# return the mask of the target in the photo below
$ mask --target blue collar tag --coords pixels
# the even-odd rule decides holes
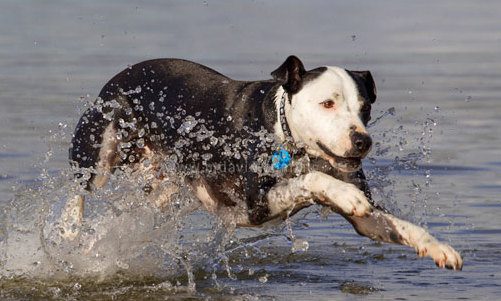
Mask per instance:
[[[291,160],[291,156],[289,152],[285,149],[284,148],[280,148],[280,149],[274,152],[272,156],[272,165],[275,170],[281,170],[285,168],[290,164]]]

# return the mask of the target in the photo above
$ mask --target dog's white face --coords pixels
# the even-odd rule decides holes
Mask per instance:
[[[370,116],[371,104],[376,100],[376,90],[373,78],[369,71],[350,71],[337,67],[323,67],[306,71],[301,61],[296,56],[291,56],[278,68],[271,75],[277,80],[283,83],[277,94],[277,101],[284,92],[289,96],[285,106],[286,121],[291,131],[294,141],[303,145],[308,153],[328,160],[332,166],[342,171],[349,172],[359,170],[361,163],[361,159],[365,157],[371,148],[372,142],[366,128]]]
[[[355,75],[351,75],[344,69],[337,67],[325,67],[320,73],[313,76],[307,74],[302,86],[298,92],[292,95],[292,99],[286,103],[286,116],[294,141],[302,143],[309,154],[327,159],[332,166],[342,171],[349,172],[357,170],[360,166],[361,160],[369,151],[372,143],[365,126],[369,119],[371,103],[360,91],[360,87],[354,79]]]

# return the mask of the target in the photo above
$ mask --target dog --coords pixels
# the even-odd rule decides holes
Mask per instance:
[[[362,160],[371,149],[372,141],[366,127],[370,119],[371,107],[376,99],[376,86],[370,71],[351,71],[336,67],[320,67],[307,71],[300,59],[291,55],[272,74],[272,79],[260,81],[242,81],[234,80],[200,64],[180,59],[157,59],[142,62],[127,68],[112,78],[103,88],[93,106],[86,110],[76,126],[69,152],[70,161],[75,170],[75,179],[87,192],[103,187],[114,170],[126,168],[141,177],[146,175],[145,194],[156,195],[155,204],[160,207],[166,206],[179,187],[173,185],[161,186],[169,172],[161,168],[161,161],[167,158],[175,162],[176,174],[182,177],[206,210],[237,226],[246,227],[257,226],[269,221],[291,216],[303,208],[316,204],[328,207],[352,224],[357,233],[376,241],[401,244],[414,248],[419,256],[430,256],[438,267],[461,270],[464,263],[459,253],[448,245],[440,242],[421,227],[395,217],[386,210],[374,204],[362,168]],[[67,239],[73,239],[79,234],[78,227],[83,218],[84,197],[83,193],[68,199],[62,215],[62,235]]]

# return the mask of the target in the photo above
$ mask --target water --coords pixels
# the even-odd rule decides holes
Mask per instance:
[[[102,299],[225,299],[229,300],[278,299],[323,300],[333,299],[444,300],[450,299],[495,300],[501,291],[501,235],[500,226],[501,162],[499,149],[501,145],[499,83],[501,79],[501,5],[496,1],[476,3],[466,1],[374,2],[353,1],[334,5],[329,1],[292,2],[288,1],[232,3],[215,1],[169,4],[159,1],[122,1],[120,5],[95,1],[71,4],[55,1],[50,3],[7,1],[0,3],[0,173],[0,236],[2,255],[0,295],[3,299],[43,298]],[[438,270],[429,259],[418,260],[412,250],[394,245],[378,244],[356,235],[347,222],[332,214],[325,219],[321,208],[310,208],[287,223],[260,229],[238,230],[233,236],[190,203],[189,193],[183,193],[186,211],[170,212],[180,218],[169,219],[146,204],[134,185],[107,188],[91,202],[86,211],[91,228],[81,246],[50,244],[50,215],[69,188],[67,152],[72,130],[86,105],[95,98],[105,81],[129,64],[155,57],[180,57],[206,64],[236,79],[269,78],[269,73],[290,54],[297,54],[309,68],[329,64],[373,72],[379,95],[373,110],[373,119],[394,107],[394,114],[388,114],[369,129],[379,144],[365,162],[373,187],[383,187],[377,198],[399,215],[426,226],[435,235],[451,244],[464,255],[465,265],[462,273]],[[91,250],[107,256],[102,258],[82,253],[100,235]]]

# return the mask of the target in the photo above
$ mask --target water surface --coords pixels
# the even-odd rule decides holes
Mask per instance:
[[[123,1],[119,4],[92,0],[78,3],[6,0],[0,4],[0,183],[2,260],[0,280],[0,296],[11,299],[34,298],[60,298],[105,299],[115,297],[134,299],[264,299],[333,300],[343,299],[406,300],[496,300],[501,292],[500,270],[501,266],[501,156],[500,104],[501,60],[501,3],[494,1],[471,2],[467,1],[354,1],[334,4],[330,1],[252,1],[242,3],[211,1],[166,3],[162,1]],[[36,270],[55,268],[38,262],[41,221],[36,220],[44,204],[53,204],[66,190],[67,152],[72,131],[84,107],[95,98],[105,81],[129,64],[156,57],[175,57],[196,60],[236,79],[265,79],[290,54],[298,55],[309,69],[322,65],[336,65],[355,70],[371,70],[376,80],[378,99],[373,109],[373,117],[382,115],[391,107],[396,113],[385,117],[369,129],[379,144],[365,164],[375,186],[382,185],[381,201],[401,216],[426,226],[437,237],[448,242],[462,253],[466,264],[462,272],[437,270],[431,260],[418,260],[413,251],[399,246],[378,244],[357,235],[345,221],[332,214],[323,219],[319,208],[312,208],[289,222],[295,239],[308,241],[309,250],[292,253],[289,230],[282,226],[243,231],[238,234],[242,241],[211,243],[201,239],[225,237],[205,213],[197,212],[189,217],[195,226],[187,228],[184,249],[197,291],[182,289],[189,282],[182,260],[173,260],[170,266],[157,257],[166,249],[139,252],[145,259],[135,258],[125,265],[119,260],[133,253],[114,254],[112,266],[105,259],[94,266],[101,277],[78,278],[64,265],[58,265],[66,279],[32,279]],[[154,224],[157,213],[144,209],[120,224],[139,236],[169,240],[160,232],[152,234],[138,226],[141,222]],[[89,206],[99,212],[107,212],[106,202],[95,201]],[[128,245],[131,251],[144,246],[136,241]],[[8,268],[15,267],[21,276],[11,277]],[[81,258],[81,264],[96,264]],[[99,219],[99,213],[89,217]]]

